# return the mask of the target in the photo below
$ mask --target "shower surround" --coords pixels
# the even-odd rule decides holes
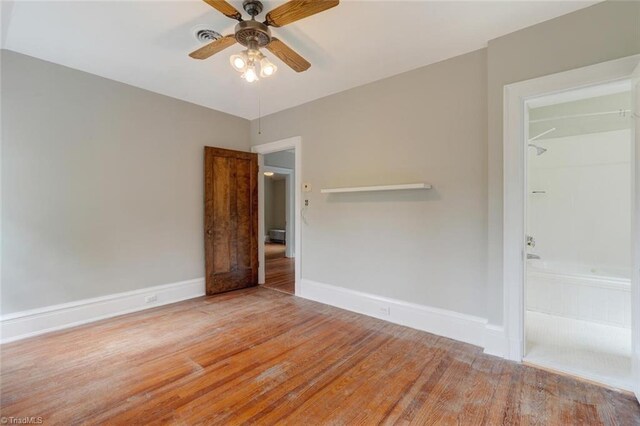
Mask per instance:
[[[526,309],[531,311],[629,328],[631,324],[630,296],[631,254],[630,228],[631,224],[631,170],[630,129],[537,140],[536,145],[546,148],[546,152],[536,155],[535,147],[529,147],[529,181],[528,232],[535,240],[535,247],[529,251],[541,260],[528,260],[527,266]]]

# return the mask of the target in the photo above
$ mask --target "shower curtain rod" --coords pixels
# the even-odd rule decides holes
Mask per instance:
[[[618,109],[620,110],[591,113],[588,113],[569,115],[553,117],[539,119],[533,120],[529,120],[529,123],[536,123],[563,119],[584,117],[588,117],[605,115],[616,114],[623,118],[627,117],[627,114],[631,113],[631,110],[625,109]]]
[[[556,128],[554,127],[539,134],[527,140],[530,142],[534,141],[547,134],[556,130]]]

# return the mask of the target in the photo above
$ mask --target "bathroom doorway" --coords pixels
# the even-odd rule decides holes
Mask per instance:
[[[633,258],[632,231],[634,158],[631,80],[621,80],[533,98],[525,102],[527,135],[526,147],[525,222],[526,246],[524,308],[524,362],[578,376],[615,388],[633,391],[632,366],[632,333],[631,286]]]

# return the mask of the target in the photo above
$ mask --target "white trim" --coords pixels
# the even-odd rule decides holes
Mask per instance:
[[[433,187],[431,185],[424,183],[415,183],[411,184],[405,184],[385,185],[373,186],[353,187],[331,188],[327,188],[321,189],[321,193],[341,193],[362,192],[385,191],[399,190],[418,189],[430,189]]]
[[[288,175],[293,174],[293,169],[286,168],[267,165],[264,165],[262,171],[264,172],[271,171],[278,174],[283,174]]]
[[[1,342],[5,343],[30,337],[53,331],[64,329],[112,317],[168,304],[205,295],[204,277],[196,279],[120,293],[28,310],[5,315],[0,318]],[[147,302],[146,298],[156,296],[156,301]]]
[[[502,328],[487,324],[487,319],[442,309],[416,304],[317,282],[303,278],[300,291],[297,295],[304,298],[362,314],[460,341],[485,348],[485,352],[492,355],[503,356],[505,339]]]
[[[524,258],[525,248],[525,212],[526,164],[525,147],[527,138],[525,126],[526,120],[525,102],[535,97],[629,78],[630,74],[640,59],[640,54],[624,58],[508,85],[504,87],[503,182],[504,199],[503,242],[503,292],[504,326],[508,341],[506,358],[516,361],[522,361],[524,349],[524,272],[526,263]]]
[[[610,376],[597,374],[587,370],[569,367],[563,364],[554,363],[554,362],[547,359],[537,359],[534,357],[526,357],[522,360],[528,363],[558,372],[586,379],[614,389],[625,391],[633,391],[633,386],[631,378],[627,380],[621,380]]]
[[[490,324],[486,324],[485,328],[484,349],[484,353],[504,358],[508,352],[507,338],[506,337],[504,327],[502,326]]]
[[[302,245],[301,241],[302,227],[302,220],[301,216],[302,208],[302,138],[298,136],[290,138],[264,144],[256,145],[251,148],[251,152],[259,154],[259,166],[264,168],[264,162],[263,155],[270,153],[294,149],[295,157],[294,177],[295,183],[294,246],[296,253],[294,262],[295,270],[295,294],[297,295],[300,290]],[[264,235],[264,179],[259,179],[259,235]],[[265,282],[265,267],[264,244],[264,238],[259,238],[259,266],[258,277],[261,284]]]
[[[632,161],[632,192],[633,196],[632,201],[633,205],[632,228],[633,261],[631,279],[632,331],[632,363],[633,389],[637,400],[640,400],[640,64],[637,64],[631,76],[632,103],[633,132],[632,157],[636,161]]]
[[[261,170],[265,172],[273,172],[279,174],[285,175],[286,194],[285,205],[285,223],[286,221],[285,235],[286,251],[285,256],[289,258],[295,257],[295,243],[294,232],[292,228],[295,230],[295,223],[294,219],[295,213],[295,203],[291,203],[291,199],[295,199],[295,186],[292,178],[292,174],[295,179],[294,169],[264,165]],[[265,235],[269,234],[265,228]]]

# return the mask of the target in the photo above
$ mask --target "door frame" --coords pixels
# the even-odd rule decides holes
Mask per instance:
[[[295,281],[294,294],[298,295],[300,291],[302,246],[301,240],[302,236],[302,214],[302,138],[297,136],[268,143],[253,146],[250,151],[258,154],[259,173],[262,175],[265,169],[263,156],[270,153],[294,149],[295,160],[294,165],[294,177],[293,181],[294,195],[294,244],[295,256],[294,260],[295,274]],[[258,230],[260,237],[258,243],[258,257],[259,261],[258,278],[259,284],[265,284],[265,251],[264,234],[265,230],[264,215],[264,179],[259,179],[258,184]]]
[[[526,244],[525,240],[526,226],[526,145],[528,137],[526,101],[536,97],[630,78],[633,71],[640,61],[640,54],[618,59],[559,73],[511,84],[504,86],[503,137],[503,192],[504,196],[503,211],[503,315],[506,340],[505,358],[520,362],[524,359],[524,302],[526,257]],[[640,285],[636,277],[632,281],[632,306],[638,307],[632,313],[632,336],[640,329]],[[640,172],[640,161],[637,157],[634,165],[636,173]],[[640,188],[636,187],[634,192],[636,200],[640,200]],[[635,206],[632,218],[640,213],[640,206]],[[640,149],[640,140],[635,139],[636,149]]]
[[[285,240],[286,248],[285,257],[291,258],[295,258],[295,240],[294,236],[295,228],[295,207],[291,200],[295,200],[294,185],[294,180],[295,176],[294,169],[264,165],[262,169],[265,172],[271,172],[283,175],[285,175],[285,220],[286,224],[285,231]]]

